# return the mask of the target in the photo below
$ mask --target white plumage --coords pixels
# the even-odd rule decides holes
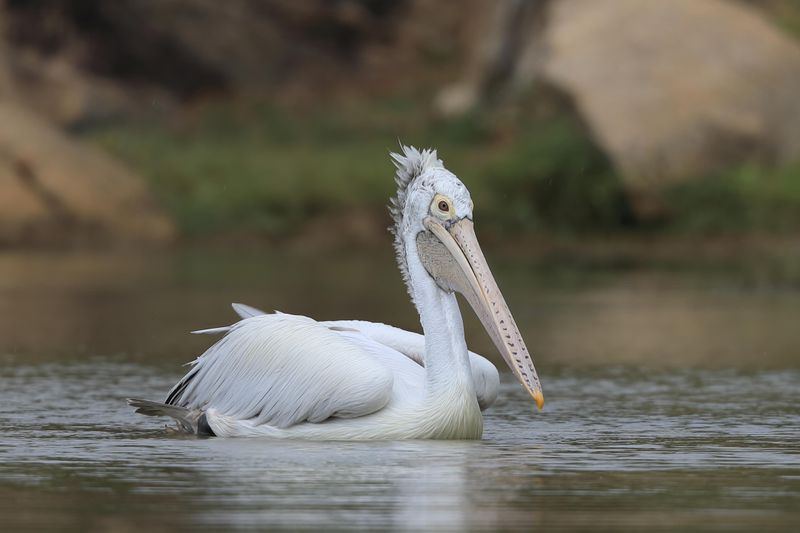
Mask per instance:
[[[234,303],[234,309],[244,318],[232,326],[196,332],[226,333],[224,337],[191,363],[193,367],[168,395],[167,404],[206,414],[207,423],[217,436],[261,435],[273,437],[346,438],[344,431],[359,431],[362,438],[375,438],[374,429],[382,426],[373,422],[391,422],[397,431],[404,427],[404,413],[416,410],[424,412],[425,372],[423,366],[424,336],[382,324],[355,320],[317,322],[307,317],[280,313],[266,314],[252,307]],[[499,376],[494,366],[482,356],[469,352],[474,382],[478,383],[476,401],[481,409],[494,403],[499,386]],[[442,428],[420,427],[415,438],[433,438],[456,431],[445,424]],[[327,419],[342,419],[336,424],[318,425]],[[455,413],[451,420],[456,425],[463,422]],[[365,418],[354,423],[344,421],[352,418]],[[476,419],[470,431],[476,431]]]
[[[483,427],[481,412],[495,401],[500,383],[497,370],[487,359],[467,350],[460,313],[454,290],[465,295],[514,373],[540,406],[543,401],[536,373],[521,337],[488,269],[472,232],[472,202],[466,189],[454,175],[446,170],[434,151],[403,147],[403,155],[392,154],[397,170],[398,192],[392,202],[396,251],[400,267],[423,326],[424,336],[382,324],[357,320],[318,322],[306,317],[279,313],[267,314],[249,306],[233,304],[242,319],[231,326],[195,332],[225,335],[192,363],[190,371],[171,389],[164,404],[145,400],[128,400],[142,414],[173,417],[188,432],[221,436],[256,436],[321,439],[480,438]]]
[[[274,314],[247,318],[232,326],[227,334],[196,361],[192,370],[175,388],[170,402],[191,409],[201,409],[210,406],[231,417],[250,420],[256,425],[266,424],[278,428],[286,428],[302,422],[321,422],[331,417],[350,418],[366,415],[384,407],[390,398],[394,376],[386,364],[351,341],[310,319],[293,316]]]

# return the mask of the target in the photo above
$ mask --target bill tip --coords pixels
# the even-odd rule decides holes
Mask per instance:
[[[536,391],[532,393],[532,396],[537,406],[538,410],[542,410],[544,405],[544,399],[543,395],[541,391]]]

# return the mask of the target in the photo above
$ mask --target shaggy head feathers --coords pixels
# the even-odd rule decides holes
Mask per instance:
[[[392,231],[397,237],[399,226],[402,220],[408,188],[415,178],[431,168],[444,168],[442,161],[438,158],[436,149],[425,149],[421,151],[414,147],[401,145],[403,154],[391,153],[390,156],[396,168],[395,181],[398,188],[395,196],[390,199],[389,210],[394,222]]]
[[[436,168],[444,168],[443,163],[438,157],[436,149],[425,149],[421,151],[412,146],[401,145],[402,154],[392,152],[390,156],[396,168],[395,179],[398,188],[395,196],[390,199],[389,211],[393,219],[393,225],[389,228],[394,236],[394,243],[398,264],[405,282],[413,301],[414,296],[409,285],[409,278],[402,234],[402,225],[408,189],[415,179],[429,169]]]

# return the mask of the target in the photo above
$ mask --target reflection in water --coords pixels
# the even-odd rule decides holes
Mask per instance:
[[[122,256],[0,256],[0,517],[5,529],[37,528],[80,530],[266,529],[277,528],[513,529],[567,530],[792,529],[800,519],[800,363],[798,359],[800,294],[691,289],[679,284],[635,284],[622,277],[576,288],[548,287],[548,280],[517,266],[496,267],[497,276],[541,369],[549,405],[537,414],[519,386],[508,379],[486,420],[484,440],[477,442],[406,442],[326,443],[192,438],[166,433],[156,420],[135,416],[123,401],[129,395],[160,398],[183,373],[180,364],[196,356],[210,340],[184,334],[191,329],[231,322],[228,302],[238,301],[326,318],[365,317],[414,328],[416,319],[390,257],[339,257],[323,274],[309,258],[221,257],[186,253],[139,259]],[[474,347],[494,353],[478,324],[468,318]]]

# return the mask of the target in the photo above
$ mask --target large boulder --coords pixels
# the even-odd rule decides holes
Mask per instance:
[[[171,240],[176,233],[173,224],[156,206],[143,181],[136,175],[106,155],[69,137],[17,103],[0,100],[0,245],[63,244],[76,242],[101,243],[133,242],[159,244]]]
[[[646,0],[561,0],[553,2],[544,36],[549,51],[541,74],[570,95],[597,138],[632,184],[652,179],[663,181],[712,172],[737,160],[756,158],[772,162],[786,162],[800,158],[800,46],[743,5],[721,0],[676,0],[653,2]]]
[[[461,111],[496,92],[499,86],[518,87],[540,82],[557,88],[571,99],[599,145],[609,154],[630,188],[651,190],[690,177],[717,171],[740,161],[753,159],[780,164],[800,158],[800,46],[745,3],[722,0],[549,0],[545,2],[508,1],[495,4],[495,17],[486,17],[486,28],[464,81],[441,93],[440,108],[444,111]]]

